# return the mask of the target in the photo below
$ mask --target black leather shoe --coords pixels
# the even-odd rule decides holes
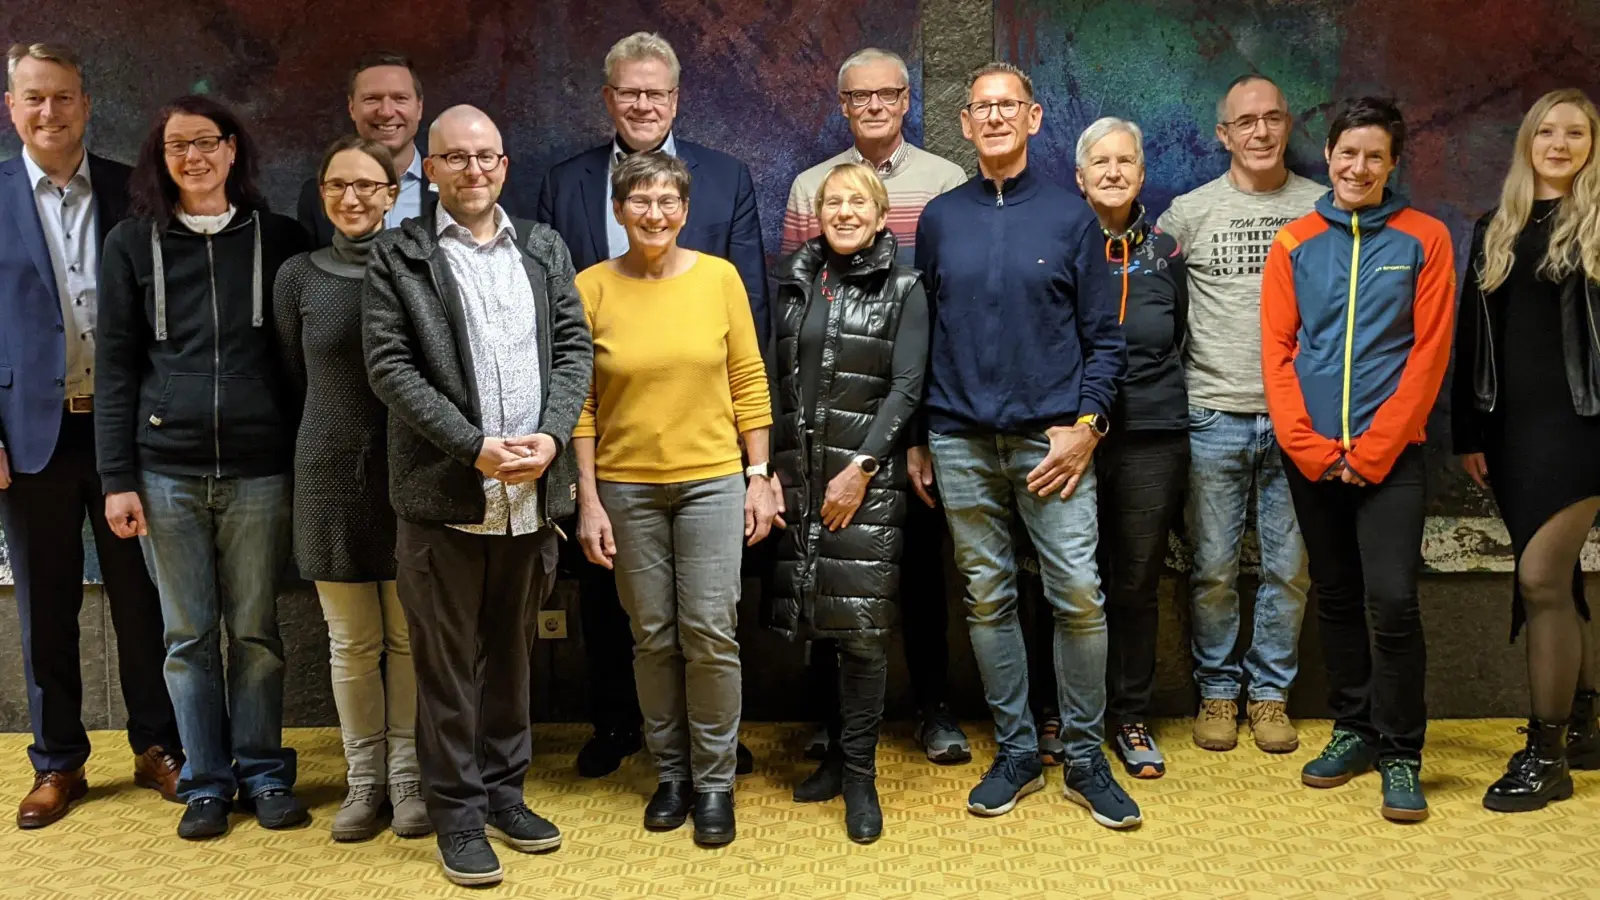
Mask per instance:
[[[485,831],[480,829],[437,835],[438,858],[445,877],[454,884],[471,887],[499,884],[503,878],[503,869],[496,855],[486,839]]]
[[[736,775],[747,775],[752,773],[754,769],[753,753],[741,742],[737,743],[736,752]]]
[[[232,804],[228,801],[213,797],[201,797],[188,802],[177,829],[180,837],[189,840],[201,840],[221,836],[227,833],[229,826],[229,815]]]
[[[845,818],[848,837],[853,841],[864,844],[876,841],[882,834],[883,820],[874,781],[850,782],[842,786],[847,814]]]
[[[832,756],[823,761],[816,769],[794,788],[793,795],[795,802],[803,803],[826,802],[839,796],[843,788],[843,758],[838,756]]]
[[[727,791],[700,792],[695,797],[693,809],[695,843],[707,846],[718,846],[730,843],[735,839],[735,818],[732,791]]]
[[[273,830],[287,829],[308,823],[311,819],[309,814],[289,789],[271,789],[258,796],[242,800],[240,805],[242,809],[255,815],[261,827]]]
[[[669,831],[681,827],[686,821],[695,800],[695,792],[691,781],[673,781],[661,783],[647,805],[644,816],[644,825],[647,830],[658,831]]]
[[[1528,726],[1518,730],[1528,736],[1527,747],[1513,756],[1504,775],[1487,790],[1483,803],[1488,810],[1503,812],[1521,812],[1542,809],[1551,802],[1570,798],[1573,793],[1573,784],[1568,767],[1564,742],[1566,729],[1565,723],[1545,723],[1531,719]]]
[[[597,731],[579,751],[576,761],[578,773],[584,778],[599,778],[616,771],[624,759],[642,749],[642,737],[639,731]]]
[[[1573,770],[1591,770],[1600,769],[1600,721],[1597,717],[1597,701],[1600,697],[1594,690],[1581,690],[1575,696],[1567,732],[1566,747],[1569,768]]]

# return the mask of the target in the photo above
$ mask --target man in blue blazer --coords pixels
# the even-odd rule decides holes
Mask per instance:
[[[627,234],[612,214],[610,178],[612,163],[634,152],[657,150],[677,156],[688,166],[691,177],[688,220],[679,237],[679,245],[727,259],[738,269],[748,294],[759,337],[764,347],[769,331],[765,261],[753,182],[747,166],[729,155],[673,137],[671,129],[678,105],[680,64],[670,44],[657,34],[638,32],[617,42],[606,55],[603,95],[617,132],[612,140],[558,164],[549,171],[540,190],[535,218],[554,227],[565,241],[578,271],[626,252]],[[641,721],[632,667],[632,637],[618,598],[613,574],[573,553],[580,587],[580,609],[591,684],[591,711],[596,733],[578,754],[578,771],[587,778],[608,775],[641,746]],[[741,745],[740,768],[748,771],[750,758]]]
[[[66,47],[17,44],[8,51],[6,103],[24,152],[0,164],[0,522],[9,551],[19,609],[33,744],[27,749],[37,776],[15,819],[20,828],[40,828],[61,818],[88,790],[83,768],[91,748],[82,721],[78,618],[83,599],[84,553],[81,535],[85,515],[92,526],[115,631],[136,783],[173,800],[181,764],[179,736],[163,675],[165,653],[160,603],[137,542],[118,540],[109,529],[95,461],[93,367],[99,251],[106,234],[126,213],[129,167],[87,153],[82,142],[90,106],[75,56]]]

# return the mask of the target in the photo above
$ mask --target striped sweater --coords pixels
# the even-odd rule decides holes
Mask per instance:
[[[918,222],[924,208],[931,199],[966,182],[968,176],[958,165],[903,141],[879,174],[888,191],[890,208],[886,223],[898,241],[897,261],[908,266],[912,264]],[[839,164],[864,161],[859,152],[853,147],[801,173],[795,180],[790,190],[783,222],[781,254],[786,257],[805,242],[821,234],[821,224],[815,213],[816,197],[828,173]]]

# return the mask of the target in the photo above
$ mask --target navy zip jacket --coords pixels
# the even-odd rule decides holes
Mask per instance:
[[[926,285],[932,323],[930,366],[925,402],[929,429],[939,433],[1037,433],[1056,425],[1072,425],[1082,414],[1109,414],[1126,370],[1126,348],[1098,221],[1083,198],[1026,170],[999,186],[980,176],[930,201],[918,224],[915,259]]]

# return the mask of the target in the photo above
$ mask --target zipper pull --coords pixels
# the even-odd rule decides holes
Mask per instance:
[[[995,208],[1004,208],[1003,189],[997,188]]]

